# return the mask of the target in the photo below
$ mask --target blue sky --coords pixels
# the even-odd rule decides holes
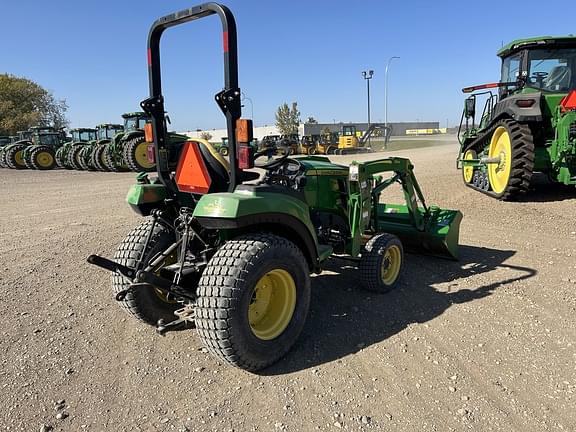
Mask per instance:
[[[414,1],[394,2],[367,0],[362,2],[231,0],[226,2],[237,18],[239,43],[240,87],[252,101],[256,125],[273,124],[275,109],[283,102],[297,101],[303,118],[313,116],[321,122],[366,121],[366,85],[361,70],[371,69],[375,71],[371,84],[372,121],[382,121],[384,117],[384,69],[389,56],[401,56],[391,66],[389,76],[389,121],[429,120],[452,125],[459,120],[463,98],[460,90],[463,86],[498,80],[499,62],[494,52],[503,44],[515,38],[546,34],[565,34],[575,31],[572,15],[540,2],[527,1],[514,5],[491,1],[480,4],[458,1]],[[0,0],[3,18],[0,28],[0,71],[32,79],[68,102],[68,116],[73,127],[90,127],[102,122],[119,122],[122,112],[138,110],[138,102],[147,96],[146,40],[149,27],[157,17],[197,4],[189,1],[25,1]],[[215,16],[166,31],[162,47],[164,92],[173,130],[223,127],[224,121],[212,98],[223,84],[220,26]],[[244,116],[250,116],[250,105],[247,101]],[[514,13],[514,21],[506,18]]]

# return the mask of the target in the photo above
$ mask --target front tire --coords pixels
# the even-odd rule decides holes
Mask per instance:
[[[404,255],[402,243],[395,235],[384,233],[372,237],[366,245],[361,257],[359,268],[363,287],[368,290],[381,293],[385,293],[392,290],[396,287],[403,272],[404,262]]]
[[[200,338],[211,353],[237,367],[250,371],[256,371],[271,365],[285,355],[295,343],[304,326],[310,303],[310,282],[308,265],[300,249],[287,239],[268,233],[246,235],[226,242],[211,259],[204,271],[198,287],[198,298],[195,310],[196,325]]]
[[[154,232],[145,251],[145,245],[148,234],[152,225],[152,220],[146,220],[132,230],[118,247],[113,259],[118,263],[133,268],[142,256],[144,267],[152,257],[167,249],[175,240],[174,233],[157,223],[154,228]],[[175,319],[174,311],[179,308],[179,304],[169,300],[165,292],[153,287],[138,287],[128,292],[124,300],[119,302],[122,308],[129,314],[140,321],[156,326],[160,318],[169,323]],[[129,284],[120,276],[114,274],[111,277],[113,296],[128,288]]]

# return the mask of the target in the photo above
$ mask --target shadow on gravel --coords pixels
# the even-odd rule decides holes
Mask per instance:
[[[456,262],[414,255],[406,255],[406,267],[402,283],[396,290],[386,294],[378,294],[362,290],[357,279],[357,269],[348,261],[332,260],[322,275],[312,278],[312,297],[311,308],[306,327],[297,344],[284,359],[260,373],[264,375],[278,375],[305,369],[336,360],[382,341],[399,332],[414,323],[424,323],[439,316],[453,304],[470,302],[490,295],[501,286],[533,277],[537,273],[535,269],[504,264],[515,252],[461,245],[461,260]],[[497,275],[481,276],[471,282],[480,284],[474,289],[459,288],[462,279],[497,270]],[[440,292],[433,286],[438,284],[445,284]],[[488,279],[495,281],[485,285],[480,285]]]
[[[554,202],[572,199],[576,199],[576,187],[552,182],[544,175],[540,174],[535,174],[532,180],[531,189],[523,196],[518,199],[522,202]]]

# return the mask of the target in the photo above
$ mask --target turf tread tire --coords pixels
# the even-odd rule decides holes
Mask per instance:
[[[173,233],[160,224],[156,224],[153,234],[146,250],[144,250],[147,237],[153,222],[150,218],[133,229],[120,244],[115,252],[114,259],[117,263],[133,268],[144,254],[144,262],[165,250],[175,241]],[[156,327],[159,319],[169,322],[175,319],[174,311],[181,307],[179,303],[164,303],[152,289],[141,287],[129,292],[123,300],[118,302],[127,313],[138,320]],[[127,283],[121,276],[115,274],[111,275],[112,291],[114,296],[129,287]]]
[[[386,293],[396,288],[404,270],[404,253],[402,243],[395,235],[387,233],[382,233],[371,238],[365,246],[359,264],[359,271],[363,288],[369,291],[381,293]],[[399,246],[401,254],[401,264],[399,273],[395,281],[389,285],[384,284],[381,279],[381,261],[385,251],[391,245]]]
[[[310,303],[310,281],[308,264],[299,248],[289,240],[269,233],[251,233],[226,242],[213,256],[204,270],[198,286],[198,297],[195,309],[195,322],[198,334],[209,352],[228,363],[245,370],[256,371],[266,367],[277,361],[288,352],[296,341],[304,326]],[[296,285],[296,306],[290,322],[284,331],[273,340],[263,341],[254,336],[249,326],[246,312],[252,293],[252,289],[258,279],[274,268],[281,268],[289,272]]]

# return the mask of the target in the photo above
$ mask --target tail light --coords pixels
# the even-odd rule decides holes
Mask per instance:
[[[523,108],[528,108],[532,107],[535,103],[535,100],[533,99],[517,99],[515,103],[518,107]]]
[[[238,148],[238,164],[239,168],[243,170],[246,169],[254,168],[253,148],[247,145],[240,145]]]
[[[155,163],[155,148],[153,143],[147,145],[147,158],[148,162],[153,163]]]

